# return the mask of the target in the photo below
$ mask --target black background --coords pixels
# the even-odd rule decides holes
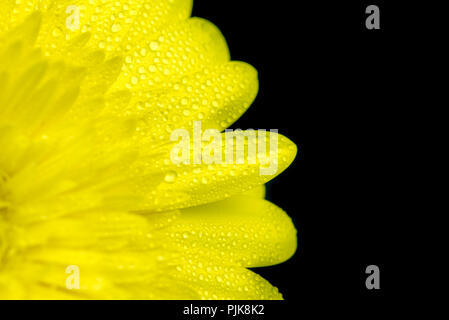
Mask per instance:
[[[298,229],[298,251],[292,259],[280,265],[255,270],[280,289],[288,302],[336,302],[359,303],[375,306],[393,297],[401,279],[400,264],[394,263],[401,255],[403,240],[397,232],[400,228],[398,223],[403,215],[398,199],[403,168],[398,162],[397,156],[403,145],[398,121],[403,122],[406,106],[402,103],[400,82],[407,67],[406,45],[409,37],[415,30],[404,23],[408,9],[398,3],[396,7],[383,1],[309,1],[195,0],[193,15],[208,19],[218,26],[227,40],[233,60],[243,60],[253,65],[259,72],[260,89],[256,100],[247,112],[232,127],[276,129],[296,143],[299,150],[296,160],[288,169],[268,185],[268,198],[288,212]],[[371,4],[379,5],[381,30],[367,30],[365,26],[365,8]],[[380,290],[367,290],[365,286],[365,269],[370,263],[380,267]]]

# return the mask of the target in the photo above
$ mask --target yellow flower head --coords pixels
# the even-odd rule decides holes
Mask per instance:
[[[216,129],[221,132],[239,118],[252,102],[258,91],[257,72],[246,63],[231,61],[224,38],[214,24],[199,18],[190,18],[192,0],[1,0],[0,9],[0,299],[278,299],[282,297],[275,287],[247,268],[277,264],[289,258],[296,250],[296,231],[288,216],[279,208],[265,200],[263,184],[284,170],[292,161],[296,153],[296,146],[283,136],[271,133],[278,141],[276,172],[261,174],[262,161],[235,163],[173,162],[171,154],[176,143],[172,138],[173,130],[182,129],[193,134],[194,123],[201,122],[201,133],[208,129]]]

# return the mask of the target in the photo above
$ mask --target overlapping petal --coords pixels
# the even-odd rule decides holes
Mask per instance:
[[[177,248],[184,251],[190,259],[199,260],[207,254],[209,262],[229,266],[258,267],[277,264],[289,259],[296,249],[296,231],[290,219],[284,211],[266,200],[241,196],[234,196],[229,199],[201,206],[183,209],[176,222],[164,230],[171,239],[171,243]]]

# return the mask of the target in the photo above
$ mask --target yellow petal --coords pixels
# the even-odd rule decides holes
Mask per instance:
[[[139,127],[150,141],[157,142],[169,140],[171,132],[176,129],[185,129],[191,131],[193,121],[202,121],[202,129],[215,129],[222,131],[238,119],[252,103],[258,92],[258,80],[256,70],[251,66],[242,62],[233,61],[224,64],[203,69],[176,82],[169,82],[171,86],[157,91],[147,91],[140,97],[135,98],[130,107],[121,113],[132,113],[142,119],[139,123]]]
[[[5,0],[0,5],[0,12],[3,18],[0,24],[0,32],[7,31],[23,22],[29,14],[36,10],[41,11],[43,18],[43,22],[37,42],[47,55],[64,56],[65,43],[83,34],[88,32],[92,35],[87,46],[96,49],[100,48],[112,52],[125,52],[136,46],[147,37],[158,32],[163,26],[175,24],[179,21],[187,19],[190,15],[192,7],[192,0],[176,0],[172,1],[160,0],[154,0],[150,2],[143,0],[124,0],[120,1],[110,0],[35,0],[25,1]],[[79,25],[74,21],[75,11],[79,13]]]
[[[154,208],[159,211],[190,207],[216,201],[247,191],[272,179],[289,166],[296,154],[296,145],[287,138],[277,133],[267,133],[267,142],[270,137],[278,138],[277,162],[274,156],[270,165],[265,165],[258,158],[255,164],[249,164],[246,157],[245,163],[221,164],[191,164],[175,164],[168,158],[159,158],[156,163],[146,165],[153,169],[165,172],[166,176],[164,180],[153,194],[148,197],[147,204],[148,208]],[[271,167],[268,173],[260,170]],[[234,154],[236,151],[236,143],[234,143]],[[227,143],[223,141],[223,149]],[[145,166],[145,164],[139,164],[139,166]],[[249,141],[245,140],[246,146]]]
[[[165,231],[172,243],[188,257],[195,260],[199,260],[206,254],[210,262],[225,265],[238,265],[248,267],[257,267],[278,264],[290,258],[296,250],[296,231],[290,219],[284,211],[268,201],[244,196],[234,196],[229,199],[209,204],[181,210],[180,216]]]
[[[192,18],[177,24],[172,24],[162,29],[157,33],[146,36],[138,43],[132,46],[131,52],[125,54],[123,72],[114,87],[119,89],[130,88],[134,91],[143,90],[166,90],[168,85],[171,89],[187,75],[195,73],[213,64],[222,64],[229,61],[229,54],[226,42],[218,28],[209,21],[198,18]]]
[[[192,289],[199,293],[201,299],[236,300],[278,300],[283,298],[277,289],[264,279],[255,273],[247,269],[240,267],[236,267],[206,264],[197,260],[191,260],[185,264],[177,268],[174,274],[177,279],[184,283],[188,284]]]

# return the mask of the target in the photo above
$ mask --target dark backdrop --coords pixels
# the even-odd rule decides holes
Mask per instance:
[[[381,1],[309,1],[195,0],[193,15],[203,17],[215,23],[223,33],[228,42],[233,60],[243,60],[255,66],[259,73],[260,87],[259,94],[251,107],[232,128],[252,128],[277,129],[296,143],[299,149],[297,158],[290,168],[268,184],[268,198],[288,212],[299,231],[298,252],[288,262],[272,267],[254,269],[283,291],[286,301],[341,301],[349,303],[366,303],[374,305],[392,293],[398,281],[396,273],[398,267],[391,259],[401,254],[400,237],[392,235],[403,213],[393,201],[397,196],[401,170],[395,156],[401,146],[394,124],[405,108],[400,102],[399,83],[403,66],[405,62],[401,45],[407,34],[407,27],[394,22],[397,17],[407,13]],[[379,5],[381,14],[381,30],[367,30],[365,26],[365,8],[370,4]],[[371,264],[379,265],[381,290],[367,290],[365,286],[365,268]]]

